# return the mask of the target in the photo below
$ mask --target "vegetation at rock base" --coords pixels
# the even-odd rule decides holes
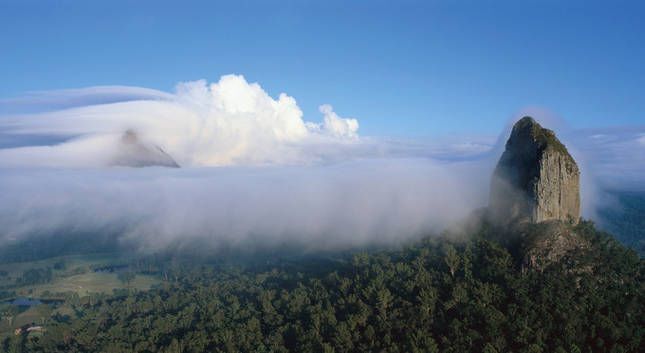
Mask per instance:
[[[522,271],[521,257],[493,240],[485,229],[465,241],[454,242],[443,238],[428,238],[401,248],[331,256],[312,255],[294,259],[257,256],[253,263],[237,264],[221,261],[209,264],[150,257],[146,268],[153,269],[166,281],[150,291],[120,290],[111,295],[98,295],[89,300],[70,299],[66,304],[74,310],[55,312],[46,322],[46,330],[42,336],[13,335],[1,341],[0,350],[10,352],[643,352],[645,345],[644,281],[645,267],[642,259],[588,222],[581,222],[574,230],[591,244],[590,249],[577,255],[576,264],[591,271],[569,271],[570,264],[556,263],[542,271]]]

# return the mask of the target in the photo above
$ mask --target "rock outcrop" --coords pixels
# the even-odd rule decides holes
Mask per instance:
[[[522,243],[521,248],[522,258],[522,265],[524,269],[531,269],[542,271],[552,264],[558,263],[564,265],[569,270],[576,272],[583,272],[588,271],[588,268],[577,266],[575,259],[579,257],[583,253],[591,248],[590,242],[576,233],[571,225],[565,223],[560,221],[546,221],[538,224],[532,224],[528,225],[521,230]]]
[[[535,223],[550,220],[559,220],[567,222],[577,223],[580,216],[579,170],[575,161],[552,131],[544,128],[530,117],[524,117],[515,124],[505,149],[494,172],[491,188],[489,211],[494,221],[505,224],[530,222]]]
[[[116,153],[112,159],[111,164],[116,166],[139,167],[158,166],[174,168],[179,168],[178,163],[168,154],[158,146],[146,144],[140,140],[138,134],[132,130],[127,130],[120,138]]]

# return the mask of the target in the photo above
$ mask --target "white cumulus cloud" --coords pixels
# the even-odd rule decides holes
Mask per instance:
[[[135,131],[146,143],[158,146],[175,158],[182,166],[265,165],[303,163],[318,157],[309,154],[309,146],[317,144],[341,144],[357,139],[358,121],[341,118],[327,104],[320,107],[324,117],[322,123],[304,122],[302,111],[294,98],[282,92],[275,100],[258,83],[249,83],[241,75],[225,75],[218,82],[209,84],[204,80],[180,83],[173,94],[154,94],[152,99],[137,99],[75,107],[42,113],[10,116],[0,120],[0,132],[6,135],[60,136],[61,143],[45,146],[32,145],[0,149],[0,165],[65,166],[86,166],[93,167],[107,165],[121,135],[128,130]],[[84,95],[83,90],[63,91],[64,100],[70,101],[70,92]],[[95,101],[97,89],[89,88]],[[50,93],[47,99],[52,100],[56,93]],[[110,96],[114,97],[114,90],[110,90]]]
[[[340,117],[333,111],[333,107],[327,103],[319,107],[320,112],[324,114],[324,121],[321,126],[322,130],[331,135],[336,137],[353,138],[359,137],[357,133],[359,126],[358,120],[349,118],[345,119]]]

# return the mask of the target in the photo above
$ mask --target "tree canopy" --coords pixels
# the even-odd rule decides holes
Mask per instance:
[[[489,352],[643,352],[645,330],[643,276],[645,268],[642,258],[583,221],[576,230],[594,244],[592,249],[575,261],[580,271],[572,271],[569,265],[557,264],[540,271],[523,269],[517,255],[481,232],[464,241],[441,238],[429,238],[396,249],[365,251],[348,254],[262,260],[250,265],[223,263],[212,264],[162,259],[155,260],[158,275],[167,279],[157,288],[147,291],[123,290],[112,295],[74,301],[72,314],[53,314],[46,324],[46,332],[40,337],[17,336],[6,338],[0,346],[6,352]]]

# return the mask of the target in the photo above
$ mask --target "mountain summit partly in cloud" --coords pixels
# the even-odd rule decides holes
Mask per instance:
[[[120,101],[113,101],[116,95],[114,90],[97,89],[62,91],[60,97],[65,108],[60,110],[53,93],[46,96],[55,110],[38,113],[11,115],[0,122],[1,134],[57,138],[61,143],[44,146],[24,146],[0,150],[0,165],[93,167],[111,165],[111,156],[119,152],[121,137],[126,131],[136,131],[138,136],[168,153],[182,166],[208,166],[290,164],[316,160],[306,151],[313,145],[340,145],[354,142],[358,137],[358,120],[341,118],[328,103],[321,106],[320,111],[325,116],[322,123],[306,122],[294,98],[282,93],[275,100],[256,83],[249,83],[241,75],[225,75],[218,82],[209,84],[204,80],[180,83],[173,94],[160,92],[125,89]],[[14,104],[25,105],[25,100],[13,100]],[[106,102],[101,102],[100,96],[103,92]],[[71,106],[74,101],[82,105]],[[71,98],[76,93],[78,100]],[[44,100],[35,96],[36,101]],[[127,97],[132,92],[135,96]]]

